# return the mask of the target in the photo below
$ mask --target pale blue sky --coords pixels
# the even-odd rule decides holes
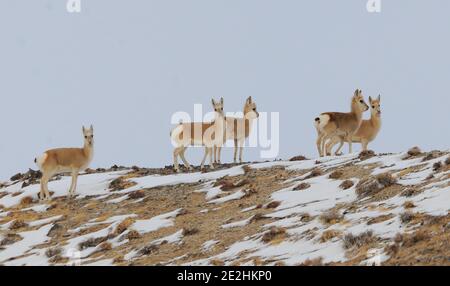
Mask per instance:
[[[382,0],[382,13],[372,15],[366,11],[366,0],[335,1],[331,0],[157,0],[82,0],[82,13],[70,14],[65,11],[66,0],[0,0],[0,91],[1,101],[0,178],[6,178],[19,171],[35,168],[33,160],[36,155],[49,148],[82,145],[81,124],[94,124],[96,133],[96,150],[92,167],[104,167],[114,164],[152,166],[171,164],[170,119],[173,112],[181,110],[192,112],[194,103],[202,103],[209,107],[211,97],[225,97],[225,110],[240,111],[247,96],[252,95],[260,111],[280,112],[280,158],[286,158],[299,154],[316,157],[314,117],[322,111],[348,111],[350,95],[359,87],[366,96],[382,94],[383,126],[379,138],[369,146],[377,152],[397,152],[418,144],[424,149],[448,149],[449,135],[450,16],[450,0]],[[199,164],[202,150],[191,150],[186,154],[191,163]],[[258,160],[258,148],[244,151],[244,160]],[[233,151],[225,149],[222,161],[231,161]]]

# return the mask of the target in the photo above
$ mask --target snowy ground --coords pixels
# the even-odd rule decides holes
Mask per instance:
[[[423,157],[408,158],[406,153],[378,156],[361,161],[356,154],[293,162],[285,161],[251,164],[250,169],[257,170],[282,167],[289,172],[305,171],[301,174],[285,178],[281,187],[271,192],[266,203],[277,202],[277,206],[264,214],[269,221],[246,236],[216,250],[216,246],[221,244],[220,236],[202,240],[196,252],[203,254],[186,262],[189,253],[159,262],[165,264],[211,265],[216,260],[228,266],[240,260],[245,265],[254,265],[256,257],[270,265],[283,264],[294,265],[318,258],[322,258],[322,263],[344,262],[352,258],[348,251],[343,247],[342,236],[349,233],[356,235],[370,230],[379,240],[376,246],[377,264],[390,259],[381,246],[390,242],[397,233],[413,232],[418,226],[405,224],[400,221],[400,215],[405,212],[405,201],[414,204],[413,212],[426,215],[446,216],[450,209],[450,170],[444,163],[449,153],[443,152],[440,156],[423,162]],[[137,184],[123,190],[112,192],[108,186],[113,180],[125,175],[132,170],[84,175],[79,178],[75,203],[80,202],[89,209],[89,215],[78,214],[88,221],[66,222],[72,213],[52,211],[52,202],[39,203],[36,196],[40,186],[35,184],[22,188],[20,183],[13,182],[0,190],[0,264],[9,265],[112,265],[116,263],[107,253],[116,249],[124,251],[121,263],[130,263],[142,257],[142,246],[135,247],[129,232],[136,231],[140,238],[141,245],[175,247],[179,250],[189,245],[185,241],[186,231],[180,226],[183,210],[175,204],[169,209],[150,216],[147,210],[152,208],[152,202],[144,199],[129,200],[128,194],[145,188],[149,192],[163,186],[198,183],[199,187],[191,196],[202,194],[204,201],[196,215],[205,217],[217,210],[226,209],[229,205],[249,198],[244,186],[226,192],[213,184],[223,177],[246,176],[241,165],[230,168],[206,173],[155,175],[128,178]],[[409,198],[398,193],[383,200],[372,200],[358,197],[354,189],[361,178],[356,175],[349,178],[355,185],[345,190],[339,187],[345,179],[329,179],[330,172],[349,166],[353,166],[369,172],[369,176],[390,172],[397,180],[398,188],[417,188],[421,191]],[[216,232],[250,228],[258,207],[247,205],[236,213],[240,218],[221,223]],[[71,177],[63,177],[50,183],[49,188],[63,205]],[[283,239],[267,242],[262,237],[273,228],[284,229]],[[321,215],[333,209],[343,218],[338,222],[327,224],[321,219]],[[62,223],[68,230],[56,239],[50,235],[50,231]],[[127,220],[132,220],[123,232],[113,235],[121,223]],[[101,202],[108,207],[107,211],[98,210],[98,217],[95,217],[95,205]],[[325,241],[321,239],[325,232],[342,233]],[[310,184],[308,188],[298,191],[293,189],[300,183]],[[309,177],[313,168],[323,170],[321,175]],[[20,201],[30,196],[34,202],[25,206]],[[103,238],[101,243],[80,245],[87,241]],[[139,207],[136,211],[122,212],[132,204]],[[434,165],[440,162],[445,166],[439,171],[434,171]],[[58,260],[48,251],[59,248]],[[373,257],[368,256],[361,264],[371,264]],[[385,215],[385,220],[373,223],[368,222]],[[26,226],[13,227],[19,218]],[[305,213],[311,218],[304,221]],[[13,236],[19,239],[7,241]]]

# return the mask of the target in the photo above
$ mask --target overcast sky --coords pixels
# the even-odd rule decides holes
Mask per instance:
[[[449,143],[450,99],[449,95],[450,57],[449,18],[450,0],[382,0],[382,13],[367,13],[365,0],[334,1],[330,0],[157,0],[81,0],[82,12],[71,14],[66,11],[66,0],[1,0],[0,5],[0,89],[1,103],[0,178],[5,179],[17,172],[35,168],[34,157],[49,148],[82,146],[81,124],[94,124],[96,137],[93,167],[107,167],[115,164],[149,166],[171,165],[172,151],[169,135],[172,114],[177,111],[193,112],[193,105],[200,102],[209,110],[211,98],[224,97],[226,111],[241,111],[246,97],[252,95],[260,111],[280,113],[280,159],[302,154],[311,157],[316,157],[314,119],[321,111],[349,111],[349,99],[356,88],[362,89],[365,97],[382,95],[383,126],[378,138],[368,146],[378,152],[398,152],[417,144],[424,149],[448,149]],[[187,159],[196,165],[201,161],[202,150],[197,149],[187,151]],[[260,155],[258,147],[244,151],[244,160],[258,160]],[[224,150],[222,161],[232,161],[232,150]]]

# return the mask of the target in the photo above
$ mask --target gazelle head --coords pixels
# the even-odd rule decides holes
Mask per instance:
[[[246,119],[255,119],[259,117],[259,112],[258,114],[256,103],[253,101],[251,96],[249,96],[246,101],[244,107],[244,115]]]
[[[357,89],[354,94],[353,98],[352,99],[352,107],[356,107],[359,111],[364,112],[368,110],[369,108],[369,107],[364,100],[364,98],[361,90]]]
[[[216,114],[216,116],[224,117],[224,108],[223,110],[224,105],[224,101],[222,97],[221,97],[220,101],[216,102],[213,98],[212,100],[212,104],[214,111]]]
[[[377,99],[372,99],[369,95],[369,102],[371,106],[371,114],[374,116],[381,116],[381,97],[382,96],[378,95]]]
[[[93,146],[94,142],[94,134],[93,136],[94,130],[92,124],[89,129],[88,129],[83,126],[82,129],[83,134],[84,138],[84,144],[87,146]]]

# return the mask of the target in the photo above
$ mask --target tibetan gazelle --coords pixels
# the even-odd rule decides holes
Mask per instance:
[[[234,163],[238,162],[237,161],[237,152],[239,147],[239,162],[242,163],[243,149],[244,141],[248,138],[251,131],[253,120],[257,119],[259,115],[256,104],[252,99],[251,95],[247,99],[244,105],[243,114],[243,118],[229,117],[225,117],[226,125],[226,140],[234,140]],[[216,158],[216,149],[218,154],[217,158],[217,162],[220,163],[221,146],[217,146],[214,151]]]
[[[82,130],[84,138],[84,148],[62,148],[49,150],[45,152],[39,157],[35,159],[35,162],[41,171],[42,175],[40,187],[40,193],[39,198],[42,200],[46,200],[50,199],[50,196],[48,188],[48,182],[54,175],[64,173],[71,173],[72,179],[71,185],[69,191],[69,197],[73,196],[75,192],[79,173],[87,168],[93,158],[94,150],[94,142],[93,127],[92,124],[88,130],[83,125]]]
[[[212,98],[212,105],[214,109],[214,122],[203,122],[181,123],[172,130],[171,135],[172,142],[175,148],[173,152],[174,170],[179,173],[178,155],[181,158],[185,166],[188,170],[192,170],[192,168],[185,157],[185,151],[188,146],[205,146],[205,153],[201,165],[202,170],[208,155],[210,158],[210,168],[213,169],[213,150],[214,146],[220,146],[223,144],[225,137],[225,124],[223,107],[224,103],[223,97],[218,103]]]
[[[320,156],[324,156],[327,140],[331,139],[336,136],[343,137],[345,141],[349,143],[349,152],[352,153],[352,138],[354,134],[359,128],[362,122],[362,118],[363,112],[367,111],[369,108],[365,102],[361,90],[357,89],[354,94],[351,101],[351,110],[349,113],[333,112],[326,112],[315,118],[315,127],[318,133],[318,137],[316,142],[318,151]]]
[[[357,132],[353,135],[352,140],[355,143],[361,143],[363,151],[367,151],[368,144],[374,140],[377,136],[380,130],[381,126],[381,96],[379,95],[376,100],[369,97],[369,101],[371,109],[371,116],[369,120],[363,120]],[[331,139],[326,145],[327,154],[331,154],[332,149],[338,142],[340,145],[334,154],[338,154],[342,147],[344,143],[344,138],[337,136]]]

